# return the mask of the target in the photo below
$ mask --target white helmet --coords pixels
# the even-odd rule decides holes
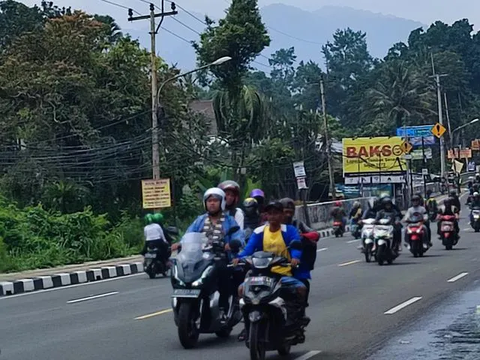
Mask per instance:
[[[480,195],[479,192],[474,192],[473,194],[474,198],[475,196],[479,196]]]
[[[218,188],[210,188],[204,193],[203,200],[205,210],[207,209],[206,204],[206,202],[210,196],[214,196],[220,200],[221,202],[221,210],[224,211],[226,206],[225,193],[222,189]]]

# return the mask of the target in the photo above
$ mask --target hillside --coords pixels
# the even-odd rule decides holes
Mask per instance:
[[[279,49],[294,46],[299,60],[311,60],[322,63],[321,52],[321,46],[331,39],[333,33],[336,29],[350,27],[355,30],[361,30],[367,33],[367,39],[370,52],[375,57],[383,57],[393,43],[400,41],[406,41],[411,30],[423,26],[421,23],[409,20],[346,7],[326,6],[318,10],[310,12],[291,6],[279,4],[274,4],[262,8],[261,12],[265,23],[269,29],[272,40],[271,46],[264,51],[263,55],[268,56],[273,52]],[[195,67],[195,54],[191,46],[187,41],[195,40],[199,37],[194,31],[201,32],[203,27],[201,22],[187,14],[180,12],[176,19],[187,25],[189,29],[170,18],[165,20],[164,27],[185,39],[181,40],[166,31],[161,31],[158,37],[158,53],[170,63],[177,63],[180,68],[189,69]],[[149,33],[124,29],[125,32],[130,32],[133,38],[138,38],[144,46],[149,47]],[[256,66],[263,70],[268,70],[260,63],[269,64],[265,58],[259,57]],[[203,19],[202,15],[194,13],[199,19]]]

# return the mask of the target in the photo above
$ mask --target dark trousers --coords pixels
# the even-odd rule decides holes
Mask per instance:
[[[144,256],[147,253],[149,248],[150,249],[157,248],[158,250],[157,255],[163,263],[166,263],[168,259],[169,255],[169,245],[162,240],[153,240],[151,241],[146,241],[142,250],[140,254]]]

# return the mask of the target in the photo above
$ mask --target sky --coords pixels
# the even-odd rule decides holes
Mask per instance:
[[[259,0],[260,7],[274,3],[281,3],[295,6],[307,10],[316,10],[325,5],[350,6],[351,7],[419,21],[426,24],[439,20],[450,23],[461,18],[469,18],[472,23],[477,24],[476,28],[480,30],[480,1],[476,0]],[[103,2],[99,0],[55,0],[56,5],[77,8],[82,8],[88,12],[107,13],[116,19],[123,28],[144,28],[139,24],[129,24],[126,20],[126,10]],[[207,14],[213,17],[220,17],[231,0],[177,0],[176,3],[188,10]],[[110,0],[127,7],[131,7],[142,13],[148,11],[148,5],[142,0]],[[21,0],[24,4],[32,5],[41,1],[39,0]],[[161,0],[152,0],[159,4]]]

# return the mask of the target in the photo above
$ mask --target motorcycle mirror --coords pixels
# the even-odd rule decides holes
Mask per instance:
[[[239,230],[240,230],[240,227],[238,226],[234,226],[230,228],[226,235],[229,236],[233,234]]]
[[[179,231],[177,227],[173,226],[170,226],[166,228],[166,231],[171,234],[174,235],[178,235],[179,233]]]
[[[238,253],[240,249],[241,245],[241,242],[237,240],[233,240],[229,242],[231,250],[234,253]]]

